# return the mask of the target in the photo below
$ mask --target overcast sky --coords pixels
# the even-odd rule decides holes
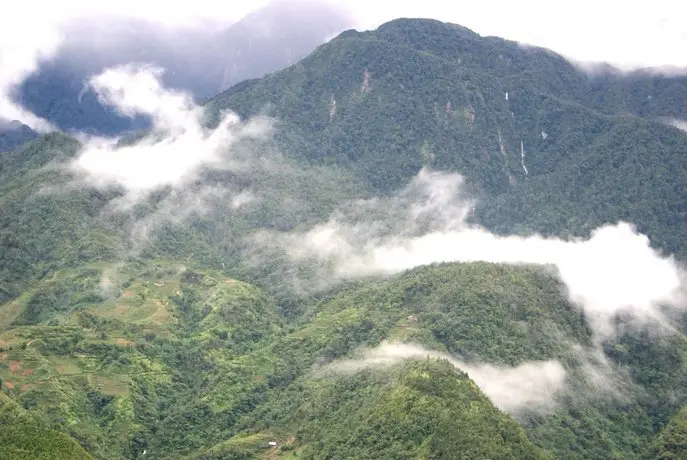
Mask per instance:
[[[469,1],[423,0],[396,0],[392,2],[375,2],[368,0],[328,0],[354,12],[360,28],[373,28],[383,22],[399,17],[428,17],[456,23],[469,27],[481,34],[495,35],[544,46],[582,60],[610,61],[630,65],[668,65],[687,66],[687,2],[679,0],[659,0],[630,2],[622,0],[582,0],[553,2],[542,0],[491,0]],[[200,0],[171,2],[155,0],[119,0],[115,1],[63,0],[56,2],[45,0],[26,0],[19,2],[12,2],[2,9],[3,32],[0,36],[4,42],[8,28],[12,31],[23,30],[22,35],[36,33],[37,26],[61,21],[67,18],[97,13],[145,18],[170,24],[193,24],[199,21],[231,22],[268,3],[268,0],[252,0],[248,2],[233,2],[213,0]]]
[[[359,28],[368,29],[398,17],[428,17],[461,24],[483,35],[494,35],[550,48],[573,59],[584,61],[606,61],[622,67],[653,66],[687,66],[687,2],[679,0],[659,0],[630,2],[618,0],[584,0],[553,2],[541,0],[496,0],[464,1],[428,0],[381,2],[366,0],[334,0],[335,4],[349,9],[354,15]],[[205,24],[225,25],[266,4],[269,0],[253,0],[249,2],[236,2],[212,0],[175,1],[138,0],[97,1],[89,0],[24,0],[8,2],[0,8],[0,114],[29,121],[31,116],[12,106],[4,96],[11,86],[19,83],[36,68],[37,59],[51,56],[59,47],[61,25],[79,18],[96,14],[125,16],[149,19],[173,26]]]

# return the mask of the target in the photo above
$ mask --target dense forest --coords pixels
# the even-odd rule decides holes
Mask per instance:
[[[679,459],[687,453],[687,317],[673,305],[661,305],[660,314],[638,319],[630,309],[610,317],[611,333],[601,334],[595,318],[574,298],[554,266],[479,261],[417,264],[410,270],[361,276],[337,270],[337,258],[304,251],[309,230],[330,222],[346,224],[355,239],[373,246],[375,235],[410,236],[455,221],[497,234],[585,237],[601,225],[629,221],[662,253],[686,260],[687,135],[664,120],[687,117],[687,79],[646,73],[587,75],[554,53],[474,33],[459,26],[426,20],[396,20],[370,32],[346,31],[290,68],[239,84],[204,103],[206,130],[218,128],[227,109],[247,120],[267,116],[272,128],[265,136],[237,140],[223,159],[234,167],[204,168],[182,185],[164,185],[134,198],[125,185],[95,182],[73,166],[87,146],[60,132],[0,148],[0,267],[0,458],[206,459],[303,458]],[[460,173],[460,192],[476,200],[467,217],[445,192]],[[143,132],[120,140],[118,147],[155,144],[158,133]],[[335,256],[343,259],[355,252],[340,239]]]
[[[633,222],[660,248],[685,256],[685,242],[680,233],[687,218],[683,204],[687,201],[685,152],[687,140],[682,131],[661,121],[665,117],[687,118],[687,77],[667,79],[657,76],[589,77],[552,52],[493,38],[483,38],[462,27],[425,20],[395,20],[371,32],[346,32],[321,48],[295,66],[219,95],[208,103],[211,112],[229,108],[247,117],[268,108],[286,126],[280,139],[282,149],[315,164],[337,164],[349,167],[381,193],[399,188],[424,166],[460,172],[468,179],[480,201],[475,214],[480,222],[496,232],[585,235],[603,223],[624,220]],[[337,110],[330,117],[332,100]]]

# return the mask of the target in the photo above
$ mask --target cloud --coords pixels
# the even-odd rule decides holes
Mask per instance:
[[[162,87],[160,82],[164,69],[151,66],[137,66],[131,64],[108,69],[90,80],[89,85],[97,92],[99,100],[103,103],[114,108],[121,114],[132,118],[139,114],[149,115],[152,119],[154,127],[159,130],[169,130],[173,136],[190,127],[199,129],[198,122],[200,118],[199,108],[195,106],[190,95],[182,92],[170,91]]]
[[[345,4],[357,14],[359,26],[373,28],[386,21],[399,17],[426,17],[463,25],[482,35],[493,35],[532,45],[547,47],[576,61],[608,62],[624,68],[675,66],[687,68],[687,57],[682,50],[687,46],[687,26],[682,19],[687,13],[687,4],[678,0],[660,0],[651,3],[641,2],[628,3],[615,0],[596,2],[590,0],[559,2],[554,9],[550,3],[539,0],[522,0],[514,3],[503,0],[488,0],[477,3],[456,2],[399,0],[391,6],[355,0],[345,0]]]
[[[36,129],[45,131],[53,129],[50,123],[37,117],[12,100],[12,92],[25,78],[36,70],[39,62],[55,53],[61,43],[62,37],[58,30],[52,26],[47,18],[42,15],[20,13],[14,18],[12,14],[8,15],[3,5],[3,10],[0,16],[0,120],[19,120]]]
[[[89,84],[103,102],[126,116],[147,115],[152,119],[152,130],[136,141],[126,142],[120,138],[103,138],[80,134],[82,146],[73,161],[65,167],[73,174],[73,181],[59,186],[43,189],[41,193],[58,193],[85,186],[118,190],[119,194],[106,205],[97,218],[104,222],[114,222],[126,231],[128,238],[119,255],[125,259],[138,255],[162,229],[171,226],[183,226],[194,219],[218,212],[225,217],[235,215],[262,198],[252,192],[249,179],[258,172],[272,167],[270,154],[260,142],[269,139],[272,127],[270,119],[259,116],[243,122],[236,114],[229,112],[222,114],[216,127],[210,128],[204,124],[206,115],[203,108],[195,104],[187,93],[165,89],[161,83],[162,69],[146,65],[128,65],[108,69],[92,78]],[[220,181],[203,174],[213,171],[229,173]],[[260,151],[256,150],[254,140],[260,143]]]
[[[213,210],[213,204],[226,198],[229,192],[226,188],[218,186],[203,186],[196,189],[188,189],[172,190],[160,203],[156,204],[152,212],[133,221],[130,231],[133,251],[137,252],[149,241],[154,232],[167,224],[173,225],[182,223],[191,218],[205,215]]]
[[[355,205],[358,211],[338,212],[326,222],[300,233],[275,234],[262,232],[256,235],[257,242],[282,247],[294,261],[324,260],[330,268],[330,282],[342,279],[394,274],[414,267],[440,262],[466,262],[479,261],[514,264],[537,264],[554,266],[567,288],[570,300],[583,306],[600,338],[611,333],[610,320],[620,310],[630,309],[643,318],[661,318],[658,308],[663,305],[684,305],[684,271],[672,257],[659,255],[650,245],[649,239],[636,231],[631,224],[621,222],[595,229],[589,238],[564,240],[533,235],[528,237],[496,235],[469,221],[472,202],[462,193],[462,178],[457,174],[423,171],[396,197]]]
[[[483,35],[494,35],[521,42],[550,48],[576,61],[610,62],[626,69],[640,67],[687,67],[687,56],[683,51],[687,43],[687,25],[681,19],[687,15],[687,4],[678,0],[662,0],[630,3],[611,0],[604,2],[564,2],[553,6],[540,0],[524,0],[516,3],[503,0],[487,0],[478,3],[402,0],[389,4],[355,0],[335,0],[327,3],[344,8],[356,18],[356,27],[360,29],[374,28],[384,22],[400,17],[426,17],[461,24]],[[267,5],[269,0],[249,2],[218,2],[214,0],[168,3],[123,0],[116,2],[95,2],[83,0],[65,0],[54,3],[34,0],[4,4],[0,18],[0,118],[17,119],[37,128],[52,129],[49,124],[28,112],[12,100],[12,90],[35,70],[40,62],[53,56],[65,40],[76,39],[97,18],[103,21],[105,31],[108,18],[142,20],[167,27],[174,37],[173,30],[178,28],[217,29],[224,27]],[[584,33],[580,33],[580,24],[584,24]]]
[[[99,283],[99,292],[102,298],[107,299],[111,299],[116,297],[119,289],[120,276],[120,272],[124,266],[121,262],[104,268],[101,273],[101,277]]]
[[[155,67],[127,65],[107,70],[93,78],[90,83],[102,102],[114,107],[123,115],[132,116],[139,114],[150,116],[153,124],[152,134],[137,142],[129,145],[119,145],[119,139],[85,138],[85,147],[72,165],[74,170],[96,185],[118,185],[124,187],[133,200],[163,186],[181,187],[195,180],[204,168],[226,169],[240,168],[239,164],[231,155],[232,146],[243,139],[254,139],[266,136],[271,129],[268,119],[258,117],[244,123],[234,113],[225,113],[217,128],[206,128],[203,124],[204,113],[202,108],[195,105],[188,94],[165,89],[159,81],[163,70]]]
[[[683,131],[687,132],[687,122],[686,120],[676,119],[670,119],[666,120],[666,123]]]
[[[448,360],[452,365],[466,373],[472,379],[497,407],[512,414],[516,413],[523,409],[531,409],[545,410],[555,405],[554,399],[556,394],[565,388],[566,372],[562,365],[554,360],[523,363],[515,367],[497,366],[486,364],[470,364],[459,361],[447,354],[429,350],[417,345],[382,342],[379,346],[373,349],[364,350],[359,358],[335,361],[317,370],[316,374],[323,375],[331,372],[338,373],[356,373],[364,370],[394,365],[404,360],[432,358]]]
[[[244,190],[233,196],[230,203],[230,207],[235,210],[239,209],[250,203],[256,202],[257,198],[253,193]]]
[[[83,0],[67,0],[59,2],[49,2],[34,0],[4,4],[0,16],[0,119],[19,120],[36,129],[47,131],[55,129],[50,123],[35,116],[21,106],[21,101],[13,100],[14,90],[28,76],[37,70],[40,63],[53,57],[66,41],[79,41],[80,29],[88,29],[90,23],[96,18],[103,21],[106,31],[107,19],[141,19],[173,29],[184,28],[213,28],[224,27],[264,4],[266,0],[240,4],[234,2],[224,3],[208,0],[199,0],[192,2],[180,2],[174,5],[126,0],[115,2],[94,2]]]

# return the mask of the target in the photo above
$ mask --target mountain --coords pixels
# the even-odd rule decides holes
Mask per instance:
[[[470,217],[496,233],[582,235],[602,224],[625,218],[650,236],[654,245],[685,259],[685,133],[665,121],[687,118],[672,94],[686,81],[654,75],[585,74],[552,52],[476,34],[459,26],[427,20],[396,20],[368,32],[346,31],[287,69],[238,84],[206,102],[210,128],[226,108],[244,116],[272,115],[271,132],[257,138],[233,139],[216,167],[199,168],[186,182],[165,184],[146,194],[122,184],[105,184],[70,167],[85,145],[61,132],[48,134],[0,155],[0,405],[32,418],[0,443],[23,453],[30,430],[44,430],[48,445],[82,456],[73,439],[93,458],[538,458],[549,459],[668,458],[680,455],[687,395],[687,323],[682,310],[665,305],[656,316],[621,310],[609,318],[612,334],[602,334],[593,312],[570,299],[571,289],[554,266],[479,262],[427,264],[393,274],[361,276],[336,270],[337,258],[357,255],[345,237],[373,246],[378,231],[402,240],[456,217],[455,203],[445,199],[455,171],[465,176],[465,192],[480,199]],[[174,154],[175,141],[145,134],[120,140],[119,148],[167,145]],[[364,272],[375,260],[363,257],[355,269]],[[182,144],[196,155],[205,145]],[[649,87],[653,103],[644,102]]]
[[[209,111],[232,109],[247,117],[268,107],[284,127],[281,149],[315,164],[335,164],[351,168],[382,193],[397,189],[424,166],[463,173],[481,201],[476,208],[477,219],[489,228],[503,233],[528,232],[583,235],[604,223],[623,220],[634,222],[660,248],[686,256],[687,245],[682,235],[687,220],[684,205],[687,199],[686,160],[687,135],[662,121],[662,117],[687,118],[681,94],[687,94],[687,78],[643,75],[590,77],[551,51],[526,47],[497,38],[483,38],[462,27],[429,20],[395,20],[369,32],[348,31],[318,49],[299,64],[238,89],[223,93],[208,102]],[[653,99],[647,102],[642,96],[650,87]]]
[[[543,458],[527,439],[523,430],[515,421],[495,408],[464,374],[458,374],[449,363],[429,360],[423,362],[410,362],[384,373],[368,373],[363,376],[320,380],[313,389],[299,385],[288,392],[289,400],[273,401],[282,406],[276,410],[291,410],[286,423],[301,436],[288,438],[280,447],[281,453],[293,451],[303,458],[478,458]],[[238,455],[242,448],[248,452],[251,444],[259,446],[271,437],[267,436],[257,437],[253,435],[234,438],[204,451],[199,458],[225,458]],[[291,444],[296,438],[309,443],[303,447]]]
[[[92,458],[75,440],[58,431],[47,429],[42,422],[20,407],[18,403],[0,391],[0,420],[4,426],[0,436],[0,445],[3,457],[20,460],[40,459],[71,460],[81,459],[88,460]]]
[[[27,126],[15,120],[8,123],[4,123],[0,122],[0,151],[9,151],[27,142],[35,139],[39,137],[39,134]]]
[[[325,2],[305,0],[282,1],[271,4],[247,16],[230,27],[213,40],[212,59],[216,60],[218,56],[225,56],[215,71],[223,77],[210,94],[203,95],[208,98],[242,81],[263,76],[296,63],[309,54],[318,46],[352,25],[353,20],[344,12]]]
[[[425,450],[432,457],[470,443],[473,454],[502,457],[508,452],[516,458],[532,458],[533,448],[516,422],[495,408],[470,380],[447,363],[430,361],[393,366],[381,374],[366,372],[357,376],[332,374],[313,379],[311,369],[320,356],[332,361],[362,344],[373,344],[383,336],[400,340],[412,333],[422,340],[451,344],[448,326],[468,312],[450,309],[450,293],[468,293],[450,280],[455,275],[480,276],[480,271],[518,273],[536,284],[537,271],[481,266],[448,266],[422,270],[390,283],[368,285],[320,302],[316,314],[302,324],[285,322],[273,301],[255,288],[216,272],[191,271],[179,265],[160,262],[139,266],[126,266],[114,271],[102,264],[59,273],[3,309],[0,375],[9,394],[57,429],[64,429],[96,457],[135,458],[145,450],[150,458],[167,458],[175,454],[197,454],[202,458],[227,458],[252,449],[263,450],[268,440],[277,439],[307,458],[358,451],[357,456],[391,458],[405,449],[408,455]],[[445,281],[430,295],[439,301],[436,312],[423,311],[423,295],[410,297],[403,293],[413,286],[419,288],[438,274]],[[514,361],[556,352],[543,342],[538,344],[522,337],[523,352]],[[575,314],[560,306],[561,326],[584,336],[584,330],[574,330]],[[498,315],[480,318],[482,327],[498,328]],[[382,296],[396,306],[380,310],[374,298]],[[535,307],[530,313],[545,321],[550,314]],[[462,439],[454,434],[457,421],[466,426]],[[516,330],[501,329],[499,333],[518,341]],[[521,297],[517,303],[528,310],[529,298]],[[412,312],[418,317],[414,326],[406,319]],[[52,310],[45,309],[48,297],[54,299]],[[107,278],[107,290],[101,289],[103,276]],[[441,407],[441,418],[433,417]],[[378,432],[381,423],[387,433]]]
[[[198,100],[205,99],[245,79],[256,78],[295,63],[327,39],[351,25],[351,19],[338,8],[322,2],[303,0],[279,0],[271,3],[225,29],[170,28],[142,20],[102,18],[96,17],[70,25],[65,32],[66,40],[55,57],[45,63],[18,88],[15,99],[34,114],[46,119],[63,131],[78,131],[110,135],[146,128],[146,118],[130,119],[101,104],[94,92],[87,87],[88,79],[109,67],[135,62],[151,64],[165,69],[163,80],[168,87],[189,92]]]
[[[651,455],[655,458],[660,459],[676,459],[685,457],[687,454],[687,406],[685,406],[665,427],[656,438],[653,444]]]
[[[534,360],[561,359],[567,363],[572,385],[585,385],[584,359],[565,345],[565,339],[592,348],[590,332],[580,312],[561,297],[559,282],[543,269],[482,264],[450,264],[419,268],[392,280],[364,283],[307,303],[311,311],[296,321],[282,317],[275,302],[258,289],[217,272],[190,270],[181,265],[151,261],[145,264],[114,267],[102,263],[57,273],[2,309],[0,378],[9,395],[52,428],[67,432],[96,458],[137,458],[145,450],[149,458],[254,458],[271,449],[267,442],[278,442],[274,456],[287,458],[294,450],[301,458],[338,457],[346,451],[357,458],[427,457],[432,458],[607,458],[613,453],[635,459],[651,441],[653,411],[666,401],[637,393],[617,402],[610,395],[574,392],[543,413],[536,410],[537,397],[526,387],[518,398],[524,398],[518,417],[525,429],[496,408],[468,377],[480,377],[478,367],[464,374],[442,359],[426,357],[423,351],[375,371],[374,366],[350,372],[371,356],[339,368],[329,367],[362,346],[373,347],[380,343],[414,343],[462,356],[514,367]],[[655,390],[670,392],[675,400],[685,400],[685,371],[667,357],[682,359],[687,343],[683,337],[672,339],[668,349],[661,339],[645,337],[640,345],[629,334],[608,347],[626,350],[624,361],[636,378],[651,377]],[[506,379],[491,397],[518,386],[505,375],[483,378]],[[532,371],[538,380],[549,378],[542,369]],[[403,348],[389,356],[408,354]]]

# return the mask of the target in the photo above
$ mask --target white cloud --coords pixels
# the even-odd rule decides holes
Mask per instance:
[[[687,122],[686,120],[676,119],[670,119],[666,121],[666,122],[672,126],[673,126],[683,131],[687,132]]]
[[[14,88],[22,82],[25,78],[36,70],[40,60],[50,56],[57,50],[62,38],[59,32],[51,23],[49,19],[41,15],[20,13],[14,18],[11,9],[8,14],[4,5],[0,17],[0,120],[19,120],[37,129],[48,130],[52,129],[50,123],[37,117],[12,101],[11,94]]]
[[[40,62],[53,56],[64,41],[67,30],[73,34],[78,34],[80,22],[86,27],[93,17],[108,17],[144,19],[170,27],[218,27],[218,23],[224,26],[239,19],[249,12],[265,4],[266,0],[247,3],[219,2],[212,0],[197,0],[193,2],[179,2],[172,4],[167,2],[122,0],[115,2],[95,2],[83,0],[67,0],[59,2],[48,2],[41,0],[29,0],[4,4],[0,16],[0,119],[17,119],[37,129],[46,130],[54,129],[49,123],[38,118],[11,100],[12,92],[23,80],[37,69]]]
[[[160,84],[161,69],[142,66],[125,66],[107,70],[92,79],[91,84],[103,102],[113,106],[124,115],[131,116],[138,114],[149,115],[153,123],[153,134],[134,144],[122,146],[117,145],[117,139],[106,139],[84,138],[85,146],[72,167],[97,185],[116,184],[124,186],[133,198],[163,186],[181,186],[195,179],[203,168],[226,168],[237,167],[230,154],[232,145],[241,139],[262,137],[269,132],[270,125],[267,119],[257,118],[243,124],[235,114],[226,113],[217,128],[207,129],[202,124],[204,114],[202,109],[194,104],[189,95],[165,89]]]
[[[439,262],[460,262],[483,261],[497,263],[554,265],[568,289],[571,300],[583,306],[600,336],[610,333],[609,319],[620,310],[632,309],[643,318],[660,318],[657,307],[664,304],[684,305],[684,272],[672,257],[661,256],[651,248],[647,237],[637,233],[632,225],[622,222],[596,229],[588,239],[563,240],[538,236],[499,236],[467,221],[471,204],[462,194],[460,175],[431,172],[423,170],[407,189],[386,202],[374,202],[374,206],[386,210],[396,224],[385,226],[385,219],[366,211],[358,215],[339,213],[328,221],[302,233],[258,235],[258,241],[281,245],[295,261],[322,259],[331,264],[334,278],[354,278],[395,273],[418,266]]]
[[[448,2],[436,0],[415,1],[405,0],[389,3],[354,0],[336,0],[329,3],[345,7],[357,18],[358,28],[373,28],[386,21],[400,17],[428,17],[464,25],[483,35],[495,35],[526,43],[547,47],[578,61],[607,61],[626,68],[641,66],[668,66],[687,67],[687,55],[683,51],[687,44],[687,23],[681,19],[687,15],[687,4],[679,0],[657,0],[653,2],[623,2],[616,0],[601,2],[587,0],[558,3],[554,6],[541,0],[525,0],[517,2],[502,0],[486,0],[482,2]],[[0,117],[18,119],[38,128],[49,129],[48,125],[12,102],[10,96],[12,89],[37,68],[38,61],[54,54],[62,42],[64,31],[78,35],[80,23],[87,27],[94,17],[109,17],[143,19],[171,27],[214,28],[228,25],[267,4],[268,0],[249,2],[221,2],[214,0],[197,0],[193,2],[170,2],[123,0],[116,2],[95,2],[83,0],[66,0],[58,2],[46,2],[42,0],[29,0],[4,4],[0,18]]]
[[[618,0],[597,1],[589,0],[558,2],[554,5],[542,0],[523,0],[516,2],[501,0],[487,0],[480,2],[445,2],[438,0],[427,0],[420,2],[409,0],[401,0],[390,5],[352,0],[341,2],[350,6],[357,14],[361,25],[371,28],[396,17],[427,17],[463,25],[483,35],[494,35],[525,43],[550,48],[575,60],[588,61],[604,61],[628,68],[640,66],[671,66],[687,67],[687,56],[683,51],[687,43],[687,25],[683,19],[687,13],[687,4],[678,0],[659,0],[652,2],[625,2]]]
[[[118,67],[107,69],[102,73],[92,78],[89,84],[97,92],[99,100],[106,105],[115,107],[122,115],[133,117],[139,114],[145,114],[151,116],[155,129],[170,130],[172,135],[178,134],[180,130],[186,130],[189,126],[196,128],[201,114],[199,108],[195,106],[190,95],[180,92],[170,91],[162,87],[160,80],[165,69],[150,66],[125,65]]]
[[[245,190],[232,197],[230,205],[232,209],[236,210],[241,208],[248,204],[256,201],[257,197],[253,194]]]
[[[335,361],[318,370],[318,373],[325,374],[329,372],[344,373],[356,373],[366,369],[376,368],[394,365],[404,360],[431,358],[448,360],[452,365],[466,373],[472,379],[497,407],[512,414],[526,408],[544,410],[553,406],[555,394],[565,388],[566,371],[560,363],[554,360],[529,362],[523,363],[515,367],[497,366],[486,364],[470,364],[459,361],[447,354],[429,350],[417,345],[384,342],[377,347],[364,351],[359,358]]]
[[[116,296],[120,279],[120,271],[124,266],[121,262],[107,267],[102,270],[99,285],[99,292],[102,297],[106,299],[111,299]]]

